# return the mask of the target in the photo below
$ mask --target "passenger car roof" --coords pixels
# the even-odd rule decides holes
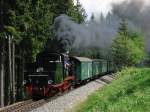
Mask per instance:
[[[108,60],[102,59],[92,59],[92,61],[106,61]]]
[[[91,63],[92,59],[84,57],[70,57],[72,58],[82,62],[84,61],[87,62],[85,61],[89,62],[90,61]]]

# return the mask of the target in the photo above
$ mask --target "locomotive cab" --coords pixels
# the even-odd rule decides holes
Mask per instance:
[[[61,82],[63,81],[63,77],[65,73],[65,71],[63,69],[63,55],[62,55],[58,53],[42,53],[38,55],[36,59],[36,63],[37,62],[39,66],[36,70],[36,72],[43,72],[48,74],[49,80],[48,78],[49,83],[51,82],[52,84],[56,84]]]
[[[36,94],[40,94],[40,96],[46,95],[44,94],[47,92],[48,92],[50,87],[53,88],[57,87],[59,85],[64,81],[67,76],[69,76],[69,60],[67,55],[59,53],[55,53],[44,52],[40,53],[39,53],[36,58],[36,62],[29,64],[28,63],[27,70],[29,72],[25,72],[25,78],[24,85],[30,89],[27,90],[32,96]]]

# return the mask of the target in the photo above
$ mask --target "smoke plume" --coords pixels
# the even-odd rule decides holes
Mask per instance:
[[[112,4],[112,11],[106,17],[102,17],[97,21],[89,21],[88,23],[78,24],[74,22],[71,18],[66,15],[62,15],[56,18],[54,24],[54,32],[56,37],[62,42],[65,47],[66,50],[69,50],[73,48],[78,49],[84,48],[97,47],[105,51],[109,49],[113,40],[116,36],[118,29],[120,23],[122,19],[126,19],[130,30],[140,31],[144,33],[145,35],[145,47],[146,51],[150,51],[150,43],[149,45],[150,39],[150,21],[149,23],[150,17],[150,13],[149,15],[150,9],[150,4],[146,4],[145,0],[130,0],[117,4]]]
[[[134,28],[140,29],[144,34],[145,36],[145,47],[146,51],[150,51],[150,24],[149,20],[150,22],[150,2],[145,0],[129,0],[127,1],[126,1],[120,4],[113,4],[112,13],[120,18],[125,18],[130,23],[134,26]]]
[[[61,15],[55,19],[54,26],[54,32],[56,37],[60,40],[62,40],[62,43],[66,45],[66,49],[76,48],[74,49],[84,48],[97,47],[103,49],[109,48],[111,42],[113,37],[115,37],[116,32],[118,27],[118,22],[114,24],[115,23],[111,24],[110,21],[100,22],[98,23],[94,21],[92,21],[86,24],[78,24],[71,20],[71,18],[66,15]]]

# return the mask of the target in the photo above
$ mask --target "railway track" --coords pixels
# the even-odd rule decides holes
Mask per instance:
[[[0,108],[0,112],[27,112],[33,109],[38,107],[39,106],[40,106],[46,102],[44,99],[42,99],[37,101],[29,100],[18,103],[5,107],[1,109]]]
[[[13,112],[27,112],[42,105],[45,104],[46,101],[43,99],[41,99],[41,100],[33,102],[29,104],[27,104],[21,107],[14,110]]]
[[[61,94],[57,94],[54,96],[50,98],[45,100],[46,99],[42,99],[37,101],[29,100],[14,104],[0,109],[0,112],[28,112],[45,104],[51,101],[56,99],[60,96],[62,96],[68,93],[69,92],[73,91],[76,89],[72,89],[68,91]],[[115,76],[113,75],[105,75],[107,76],[103,76],[99,78],[99,79],[107,84],[108,84],[112,81],[111,80],[115,78]]]
[[[32,103],[33,102],[30,98],[30,100],[28,100],[20,102],[7,106],[0,109],[0,112],[11,112],[15,110],[17,108],[19,108],[25,105]]]
[[[39,106],[43,106],[42,105],[51,101],[59,97],[60,96],[62,96],[68,93],[67,91],[62,94],[57,94],[54,96],[48,99],[42,99],[37,101],[29,100],[13,104],[9,106],[7,106],[3,108],[0,109],[0,112],[27,112],[39,107]],[[73,91],[74,90],[70,90],[69,92]]]

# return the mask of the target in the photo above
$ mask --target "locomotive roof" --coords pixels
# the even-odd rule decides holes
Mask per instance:
[[[84,57],[71,57],[79,61],[92,61],[92,59]]]

